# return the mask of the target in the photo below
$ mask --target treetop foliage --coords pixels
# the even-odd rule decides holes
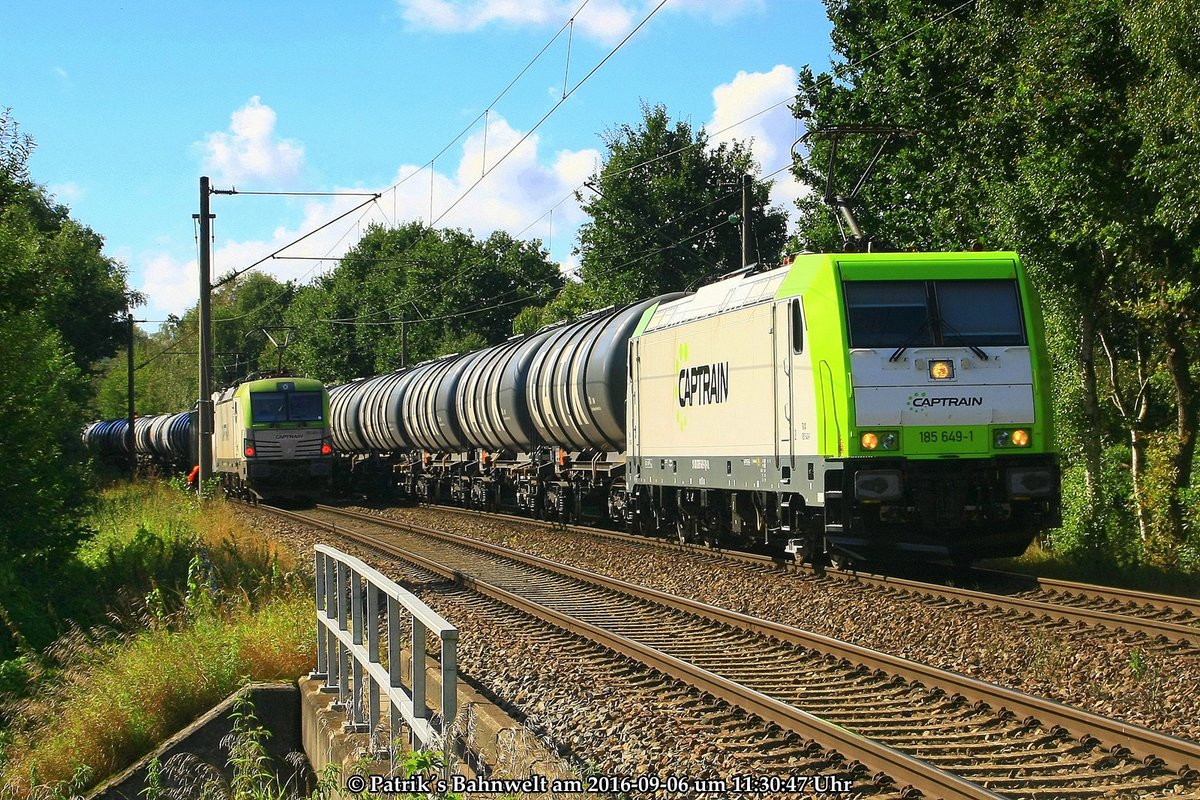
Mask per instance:
[[[1200,399],[1196,393],[1200,295],[1196,282],[1200,204],[1200,60],[1197,56],[1196,3],[1159,0],[1104,0],[1058,4],[982,0],[961,8],[955,0],[827,0],[838,67],[825,75],[802,71],[796,110],[811,128],[830,125],[894,125],[920,129],[922,135],[886,156],[860,196],[859,217],[867,231],[912,249],[963,249],[974,243],[1021,252],[1043,296],[1056,369],[1057,417],[1069,485],[1083,487],[1059,538],[1065,547],[1091,553],[1120,551],[1135,559],[1200,563],[1200,515],[1187,511],[1195,483],[1194,452]],[[841,237],[832,214],[817,195],[801,202],[801,244],[813,250],[837,249]],[[818,141],[795,173],[820,191],[828,145]],[[866,166],[870,143],[860,142],[839,151],[848,173]],[[1112,451],[1126,462],[1125,472],[1110,470]]]
[[[70,551],[85,534],[80,515],[88,500],[80,435],[91,399],[86,375],[96,359],[111,354],[122,331],[118,316],[132,297],[126,288],[124,268],[102,254],[103,238],[71,218],[67,208],[54,202],[30,175],[27,162],[35,146],[32,137],[22,133],[7,109],[0,113],[0,375],[0,417],[6,421],[0,428],[0,504],[0,603],[11,598],[25,578]]]
[[[696,130],[686,120],[672,123],[664,106],[643,105],[643,117],[636,126],[624,124],[608,130],[602,137],[608,152],[603,165],[578,197],[590,220],[581,226],[576,254],[581,258],[580,277],[597,306],[630,302],[668,292],[695,288],[701,281],[742,267],[741,231],[737,217],[742,211],[742,177],[759,172],[748,147],[743,142],[712,144],[703,128]],[[768,206],[771,182],[754,181],[752,191],[754,254],[758,263],[777,263],[786,238],[786,213]]]
[[[400,368],[406,333],[409,365],[435,357],[499,343],[513,334],[513,320],[523,307],[547,301],[563,284],[563,278],[538,241],[522,242],[499,230],[482,240],[465,231],[432,229],[416,221],[396,228],[372,226],[335,269],[299,291],[283,317],[301,332],[295,348],[295,366],[313,376],[334,383]]]

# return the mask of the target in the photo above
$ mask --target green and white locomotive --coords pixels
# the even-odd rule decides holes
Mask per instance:
[[[309,497],[319,495],[327,488],[332,470],[332,447],[329,426],[329,396],[321,381],[285,376],[246,380],[214,394],[213,467],[227,493],[247,499],[266,498]]]
[[[1050,407],[1050,374],[1038,301],[1017,254],[1004,252],[956,253],[840,253],[800,255],[787,267],[717,281],[686,297],[647,308],[630,341],[625,481],[614,489],[610,513],[645,531],[670,526],[681,539],[778,541],[802,559],[824,551],[856,558],[878,557],[883,552],[905,551],[920,557],[963,561],[1020,554],[1039,530],[1059,524],[1059,484]]]
[[[479,351],[456,354],[332,389],[332,435],[344,484],[488,510],[506,507],[562,521],[601,516],[646,534],[725,545],[765,545],[804,558],[874,559],[903,551],[920,559],[968,560],[1021,553],[1039,530],[1059,523],[1059,474],[1051,430],[1049,372],[1037,300],[1015,253],[933,253],[804,254],[780,269],[743,271],[686,294],[666,295],[595,312]]]

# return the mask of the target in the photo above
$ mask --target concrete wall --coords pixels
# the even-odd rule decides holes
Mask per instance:
[[[288,759],[289,754],[303,751],[300,736],[300,698],[297,684],[256,683],[249,685],[220,703],[131,767],[106,781],[88,796],[96,800],[140,800],[140,793],[145,787],[147,767],[154,758],[162,764],[177,754],[190,753],[218,769],[227,781],[233,772],[227,766],[229,751],[220,746],[221,740],[231,732],[233,723],[231,715],[236,698],[241,694],[249,694],[259,725],[272,732],[265,744],[281,782],[307,780],[307,769],[302,769],[299,777],[296,768]]]

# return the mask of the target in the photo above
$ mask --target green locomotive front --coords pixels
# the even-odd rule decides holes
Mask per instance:
[[[803,254],[781,269],[731,278],[649,311],[631,342],[627,477],[632,493],[676,526],[681,538],[782,540],[793,553],[809,558],[822,550],[866,559],[901,550],[919,557],[968,560],[1021,553],[1039,530],[1059,523],[1059,477],[1050,410],[1050,374],[1038,302],[1016,253],[915,253]]]
[[[1037,299],[1016,254],[966,254],[941,255],[905,254],[838,259],[841,368],[847,425],[845,445],[835,458],[839,468],[825,472],[823,530],[832,545],[848,552],[867,550],[904,530],[904,549],[961,560],[1021,554],[1037,531],[1059,524],[1059,474],[1052,426],[1050,369]]]
[[[312,495],[328,485],[332,470],[332,448],[329,427],[329,396],[321,381],[292,377],[274,377],[245,381],[215,394],[215,422],[213,440],[214,469],[229,494],[249,498],[280,498]]]

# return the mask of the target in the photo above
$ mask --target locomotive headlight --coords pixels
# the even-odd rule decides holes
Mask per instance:
[[[880,450],[893,451],[898,449],[899,443],[898,433],[892,431],[882,431],[878,432],[865,432],[861,434],[860,441],[861,449],[869,451]]]
[[[998,448],[1024,448],[1029,446],[1031,442],[1031,436],[1029,431],[1025,429],[1001,429],[994,432],[994,445]]]
[[[928,369],[929,377],[934,380],[950,380],[954,378],[954,368],[953,361],[949,360],[930,360]]]

